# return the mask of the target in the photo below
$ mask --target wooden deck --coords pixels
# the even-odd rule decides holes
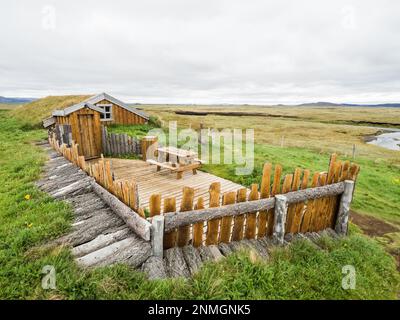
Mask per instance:
[[[140,160],[109,158],[106,159],[111,160],[112,168],[116,180],[134,180],[138,185],[140,204],[143,208],[148,208],[150,195],[158,193],[162,195],[162,199],[169,197],[175,196],[177,209],[179,210],[182,197],[182,190],[184,186],[194,188],[195,192],[195,204],[198,197],[203,196],[206,206],[208,206],[208,192],[210,184],[214,182],[221,182],[221,193],[231,191],[235,191],[244,187],[233,182],[199,170],[195,176],[190,172],[185,172],[182,179],[176,179],[176,173],[172,173],[167,169],[162,169],[158,173],[155,166]]]

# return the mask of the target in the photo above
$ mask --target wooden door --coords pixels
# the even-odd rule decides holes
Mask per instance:
[[[101,150],[99,150],[98,145],[99,145],[96,140],[95,127],[95,120],[93,114],[78,114],[78,127],[80,138],[80,144],[81,152],[85,157],[85,159],[90,159],[100,157]]]

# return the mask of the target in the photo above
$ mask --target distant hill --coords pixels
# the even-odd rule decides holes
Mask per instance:
[[[0,96],[0,103],[3,104],[17,104],[28,103],[33,101],[37,99],[31,98],[22,98],[6,97]]]
[[[396,108],[400,107],[400,103],[394,103],[374,104],[351,104],[345,103],[341,104],[328,102],[317,102],[315,103],[305,103],[296,105],[296,106],[313,107],[387,107]]]

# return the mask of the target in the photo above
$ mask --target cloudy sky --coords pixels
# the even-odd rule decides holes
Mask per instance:
[[[129,102],[158,103],[253,103],[264,104],[324,101],[364,103],[400,102],[400,1],[394,0],[325,1],[317,0],[263,0],[242,1],[236,0],[116,0],[112,1],[40,0],[0,0],[0,95],[35,97],[50,95],[96,93],[105,91]]]

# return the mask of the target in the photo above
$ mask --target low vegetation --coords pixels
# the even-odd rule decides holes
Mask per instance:
[[[383,129],[374,128],[373,124],[356,125],[355,121],[363,121],[367,119],[373,119],[384,123],[389,121],[398,123],[400,118],[400,108],[295,108],[291,107],[281,108],[252,107],[249,111],[273,114],[281,113],[283,117],[225,116],[213,115],[201,116],[179,115],[175,114],[174,110],[193,110],[200,111],[212,109],[211,107],[201,106],[192,107],[174,106],[162,107],[146,106],[142,105],[144,110],[152,115],[158,115],[167,126],[169,121],[177,121],[179,127],[199,129],[201,124],[206,128],[254,129],[256,143],[270,145],[311,149],[317,152],[336,152],[343,155],[352,156],[354,144],[356,157],[364,156],[373,160],[386,159],[392,163],[397,164],[400,170],[400,158],[397,151],[392,151],[373,145],[365,143],[365,138],[375,134]],[[225,111],[248,111],[243,107],[233,108],[225,107]],[[380,128],[386,125],[375,125]],[[222,107],[215,107],[218,111]]]
[[[21,106],[19,104],[7,103],[0,103],[0,110],[12,110],[17,108]]]
[[[306,242],[298,242],[288,248],[275,249],[267,263],[259,260],[252,254],[243,252],[229,257],[220,263],[207,264],[192,280],[181,280],[148,281],[143,274],[123,265],[82,271],[74,264],[69,248],[40,246],[69,230],[72,219],[72,212],[68,206],[51,198],[37,189],[33,183],[39,176],[46,157],[42,149],[31,143],[35,140],[42,139],[47,135],[44,130],[27,128],[22,121],[12,118],[9,111],[0,111],[0,181],[0,217],[0,298],[5,299],[129,299],[282,299],[397,299],[400,281],[393,258],[376,242],[353,230],[352,235],[339,241],[324,238],[320,240],[321,251]],[[56,268],[57,290],[43,290],[41,286],[41,271],[44,265],[52,265]],[[345,265],[353,265],[356,270],[356,290],[344,290],[341,286],[343,276],[341,268]]]
[[[161,117],[166,126],[170,120],[177,121],[180,128],[190,128],[199,129],[201,124],[206,128],[215,128],[219,129],[228,128],[254,129],[255,137],[255,169],[251,175],[245,176],[236,176],[234,165],[209,165],[203,166],[204,170],[247,186],[260,180],[262,167],[265,161],[282,164],[287,173],[292,172],[298,166],[315,170],[326,171],[330,155],[333,151],[339,154],[340,159],[355,161],[361,165],[361,172],[356,190],[356,195],[353,209],[396,224],[400,224],[400,158],[397,151],[393,151],[365,143],[364,137],[374,134],[379,130],[369,126],[342,124],[354,121],[364,121],[368,118],[383,122],[397,123],[400,116],[400,108],[369,108],[367,113],[365,108],[338,108],[258,107],[254,106],[238,107],[196,106],[196,111],[239,111],[263,113],[276,115],[281,114],[281,118],[270,117],[234,116],[218,116],[214,115],[200,116],[176,115],[173,110],[193,110],[193,106],[151,106],[141,105],[143,109],[151,114]],[[356,148],[355,159],[352,158],[353,144]]]
[[[73,105],[82,101],[89,98],[91,95],[72,95],[68,96],[49,96],[45,98],[37,100],[21,106],[12,111],[12,115],[21,121],[25,126],[33,128],[40,128],[42,125],[42,120],[46,118],[51,116],[52,112],[57,109],[63,109]]]

